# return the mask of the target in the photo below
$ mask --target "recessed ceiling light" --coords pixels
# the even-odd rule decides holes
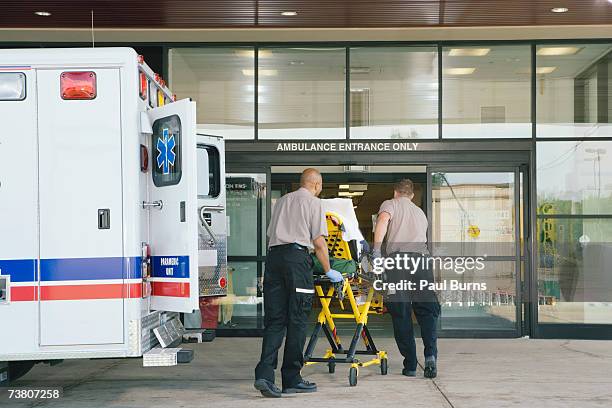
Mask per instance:
[[[341,184],[340,186],[339,184],[339,189],[350,189],[350,185],[346,184]]]
[[[556,13],[564,13],[569,11],[569,9],[565,7],[556,7],[551,9],[551,12]]]
[[[558,56],[573,55],[579,52],[583,48],[579,47],[544,47],[537,50],[537,55],[544,56]]]
[[[37,11],[33,14],[35,14],[39,16],[51,16],[51,13],[46,11]]]
[[[486,48],[455,48],[450,50],[449,55],[450,56],[484,56],[488,54],[491,50],[492,49]]]
[[[558,68],[556,67],[537,67],[536,69],[536,73],[539,74],[549,74],[556,70]]]
[[[369,74],[372,68],[363,66],[364,67],[351,67],[350,69],[350,73],[353,74]]]
[[[541,66],[536,68],[536,74],[549,74],[555,71],[558,68],[555,66]],[[517,74],[524,74],[528,75],[532,72],[530,68],[527,68],[516,71]]]
[[[283,16],[296,16],[298,13],[295,11],[282,11],[281,14]]]
[[[472,74],[476,71],[476,67],[471,67],[467,68],[448,68],[443,71],[448,75],[468,75]]]
[[[234,50],[235,54],[239,56],[253,58],[255,54],[255,50]],[[264,50],[260,49],[258,52],[258,57],[261,58],[266,58],[272,56],[272,51],[270,50]]]
[[[278,72],[277,70],[271,69],[259,69],[258,71],[258,75],[261,76],[276,76]],[[256,72],[252,69],[242,69],[242,74],[246,76],[254,76],[254,72]]]

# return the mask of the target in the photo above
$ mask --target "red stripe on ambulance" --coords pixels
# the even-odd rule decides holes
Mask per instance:
[[[35,286],[12,286],[10,294],[11,301],[34,301],[38,300],[37,287]]]
[[[156,296],[177,297],[190,297],[190,287],[189,282],[161,282],[157,281],[155,282],[151,282],[152,286],[152,295]]]

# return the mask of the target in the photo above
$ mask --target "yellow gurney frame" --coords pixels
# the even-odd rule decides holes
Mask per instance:
[[[320,301],[322,309],[318,316],[316,324],[307,346],[304,358],[305,364],[327,363],[329,373],[334,373],[336,364],[341,363],[350,364],[349,375],[349,386],[356,386],[360,367],[379,365],[382,376],[386,375],[388,370],[387,355],[386,351],[378,350],[373,340],[367,325],[369,314],[378,314],[382,309],[382,302],[377,294],[376,299],[374,288],[370,284],[364,304],[359,305],[353,290],[353,284],[362,283],[362,279],[357,277],[346,277],[340,284],[333,284],[324,276],[315,279],[314,286],[316,296]],[[350,250],[346,241],[341,240],[342,224],[337,214],[327,213],[326,218],[328,222],[328,237],[326,237],[330,253],[339,258],[350,259]],[[354,319],[357,325],[348,349],[344,349],[335,324],[334,319]],[[330,346],[323,357],[312,357],[321,330],[325,334]],[[338,299],[342,313],[332,313],[330,309],[331,302],[334,298]],[[372,356],[368,361],[361,361],[356,357],[361,355]],[[365,350],[357,350],[360,337],[365,346]],[[350,310],[345,309],[344,299],[348,299]]]

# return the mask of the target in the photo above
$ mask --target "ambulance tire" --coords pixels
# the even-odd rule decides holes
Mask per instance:
[[[29,372],[37,361],[9,361],[9,367],[8,374],[9,382],[12,382],[20,378]]]

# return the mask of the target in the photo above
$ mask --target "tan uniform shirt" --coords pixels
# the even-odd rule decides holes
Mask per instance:
[[[427,253],[427,234],[428,222],[425,213],[407,197],[401,197],[384,201],[381,206],[378,214],[385,212],[391,214],[386,236],[386,252],[388,255],[396,252],[412,252]]]
[[[280,245],[295,243],[311,248],[313,248],[312,240],[320,236],[328,234],[325,216],[320,199],[314,196],[305,188],[301,188],[296,191],[289,193],[278,199],[272,212],[270,223],[268,227],[267,234],[269,238],[269,247]]]

